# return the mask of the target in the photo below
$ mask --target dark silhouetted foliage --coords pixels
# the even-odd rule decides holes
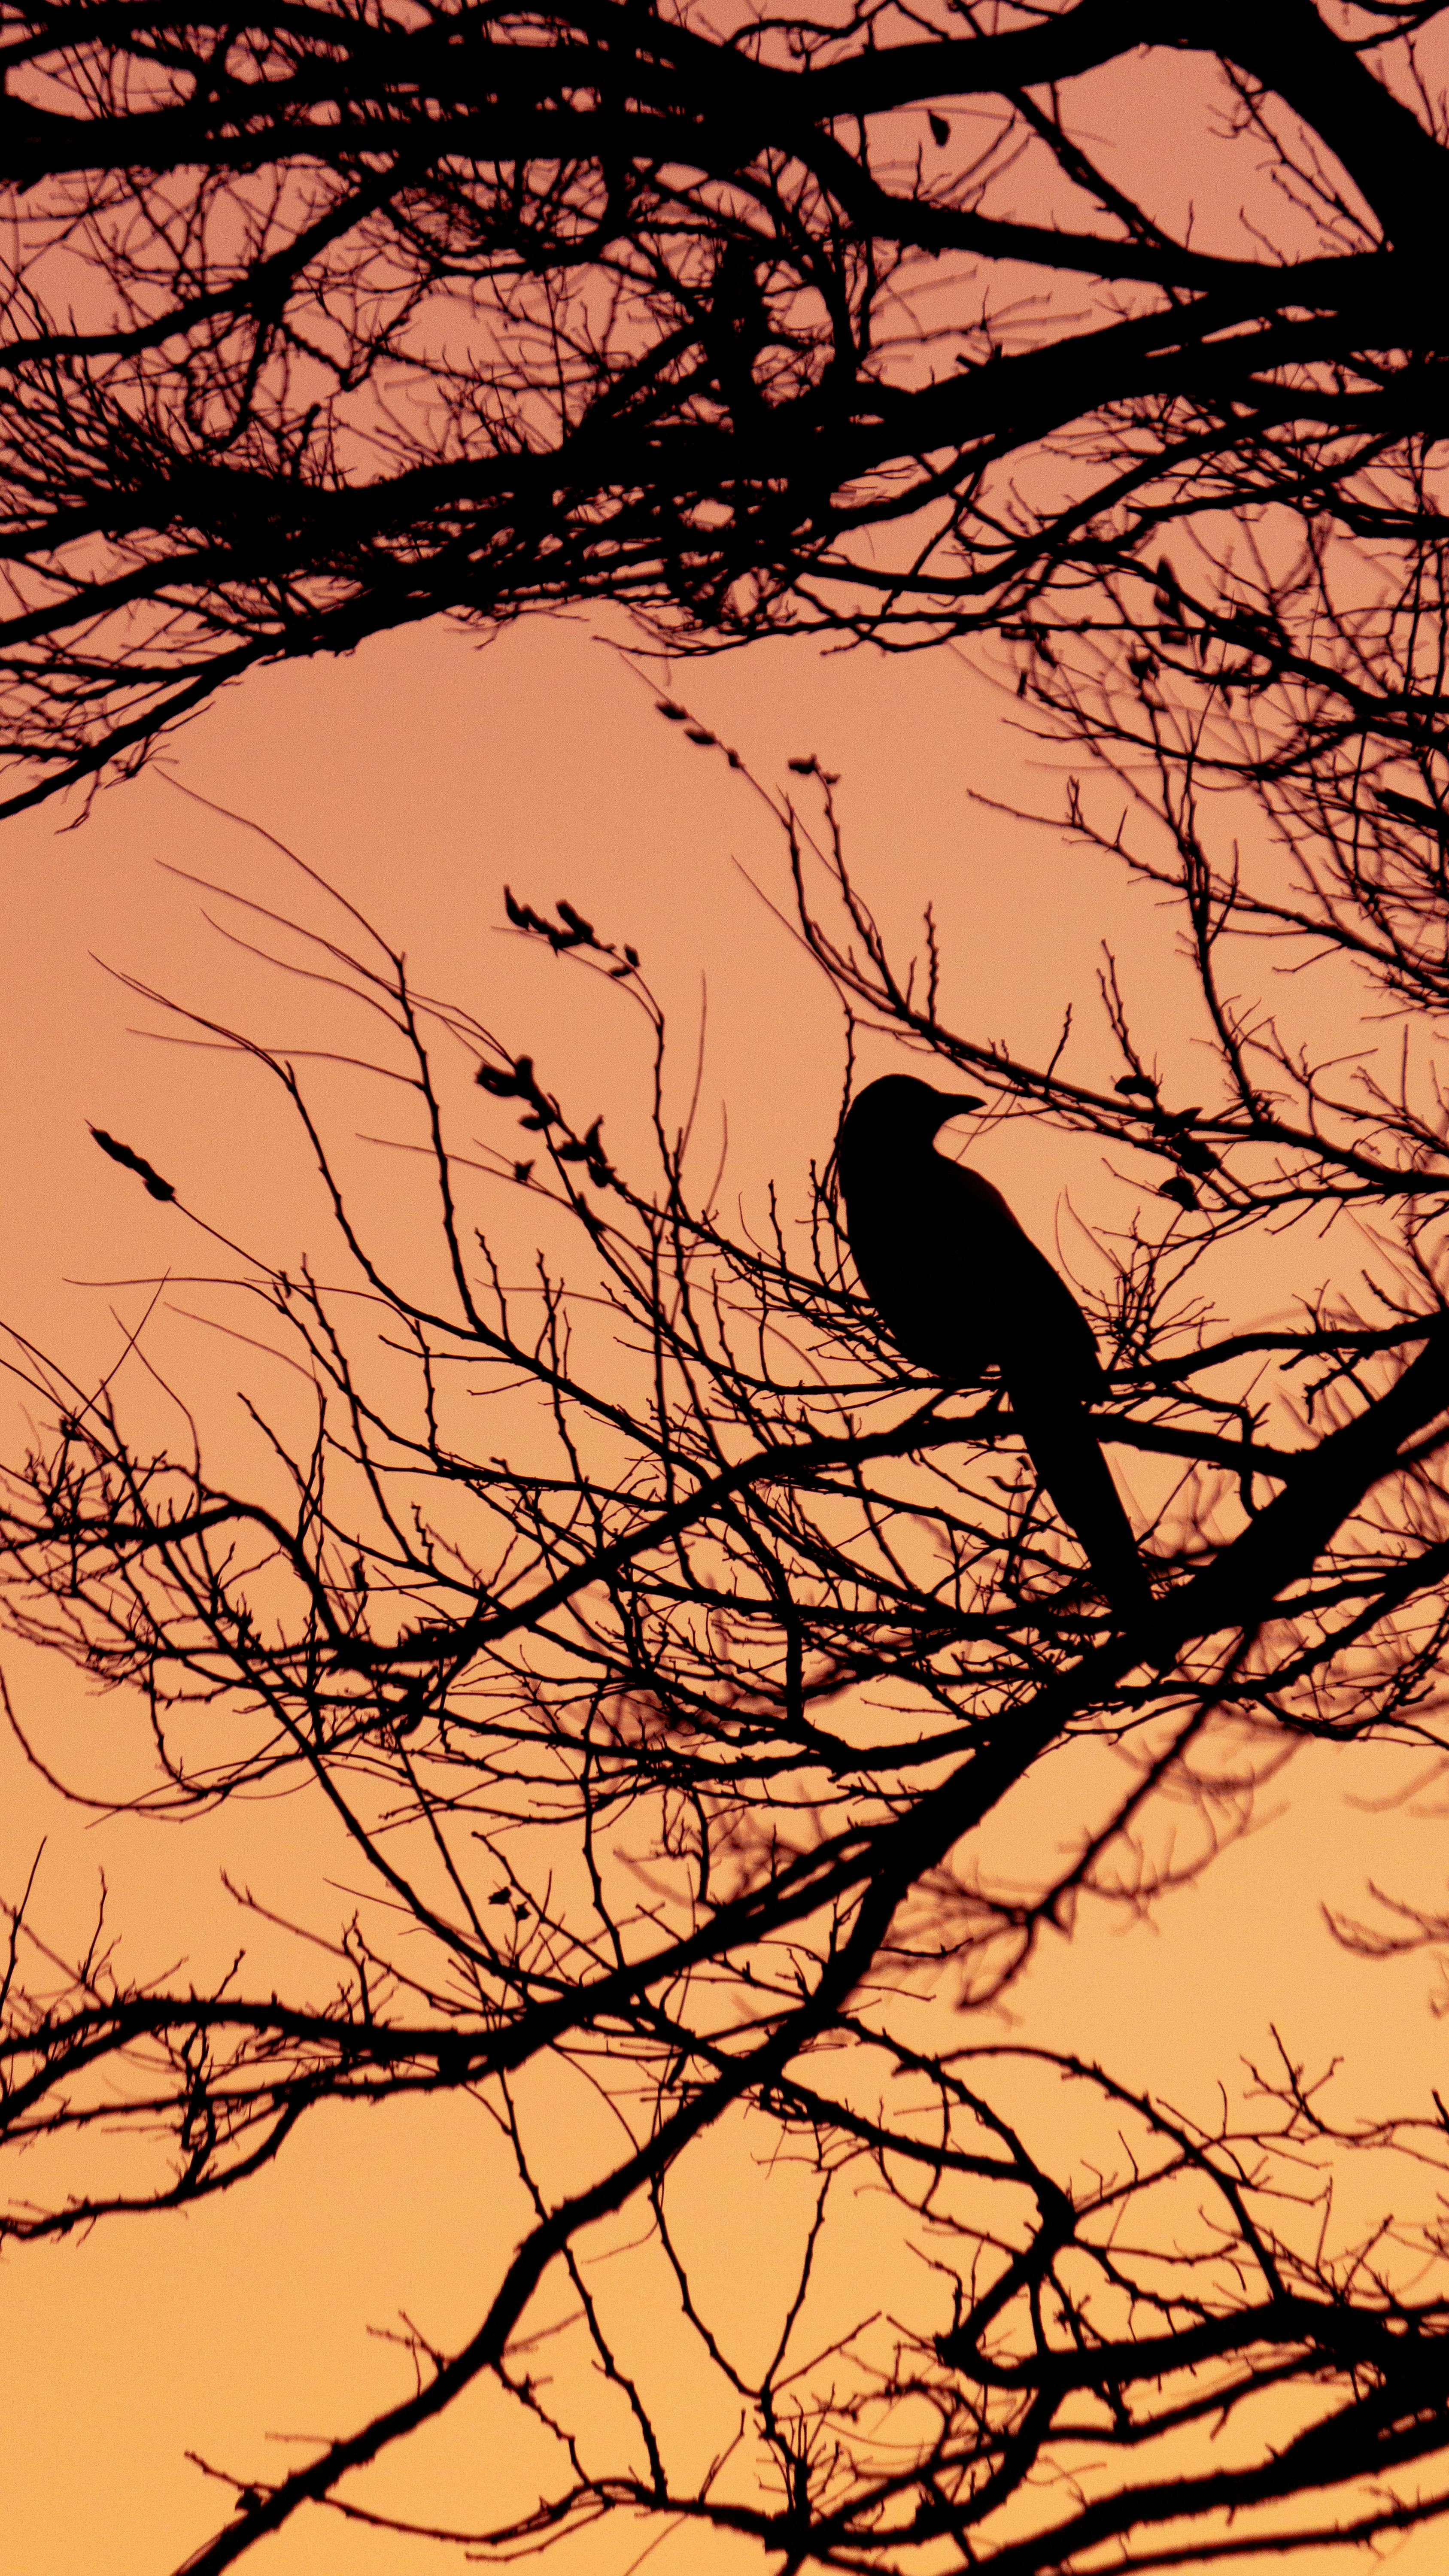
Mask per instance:
[[[722,642],[792,625],[853,629],[892,643],[1009,627],[1026,692],[1058,626],[1155,625],[1168,651],[1200,650],[1220,687],[1250,695],[1301,654],[1240,546],[1195,586],[1162,555],[1163,532],[1200,528],[1210,557],[1223,515],[1402,541],[1440,519],[1432,458],[1445,369],[1432,275],[1449,189],[1433,7],[1382,0],[1323,16],[1306,0],[1215,7],[1094,0],[1049,9],[844,6],[819,18],[613,0],[572,9],[306,0],[244,21],[81,4],[12,8],[2,38],[12,249],[0,397],[8,597],[0,621],[0,713],[14,807],[141,755],[158,732],[256,664],[331,651],[443,611],[486,625],[575,600],[615,600],[680,644]]]

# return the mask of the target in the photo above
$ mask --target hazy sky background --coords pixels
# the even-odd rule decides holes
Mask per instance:
[[[579,620],[526,625],[486,649],[443,629],[376,644],[349,662],[266,673],[228,696],[167,749],[176,778],[282,836],[405,948],[417,983],[453,994],[622,1137],[638,1072],[623,1018],[559,964],[501,931],[503,881],[540,906],[564,893],[610,936],[635,942],[678,1027],[680,1106],[692,1077],[703,981],[709,994],[700,1133],[711,1151],[727,1103],[734,1186],[758,1210],[769,1175],[802,1207],[807,1163],[829,1152],[840,1091],[839,1017],[819,978],[743,880],[784,891],[780,836],[748,787],[653,713],[653,692]],[[0,2273],[0,2556],[27,2576],[160,2576],[226,2514],[227,2495],[185,2462],[188,2449],[237,2469],[276,2467],[284,2440],[346,2429],[394,2393],[408,2364],[368,2334],[407,2314],[444,2346],[472,2331],[523,2219],[481,2115],[421,2107],[318,2115],[262,2179],[190,2216],[113,2224],[86,2243],[10,2253]],[[94,1149],[88,1118],[134,1145],[224,1231],[290,1259],[321,1235],[317,1195],[250,1067],[143,1042],[130,1031],[160,1024],[96,959],[275,1037],[304,1030],[299,993],[267,1003],[264,981],[204,926],[200,897],[158,861],[259,891],[280,881],[264,849],[151,774],[103,796],[77,832],[45,813],[7,825],[3,850],[4,1314],[85,1379],[109,1368],[152,1292],[132,1283],[174,1276],[145,1344],[224,1440],[242,1437],[233,1394],[254,1363],[196,1323],[186,1277],[216,1253]],[[1148,1041],[1186,1083],[1193,1058],[1169,924],[1105,865],[972,807],[969,788],[1059,805],[1059,767],[1009,728],[1013,708],[944,651],[903,661],[790,647],[677,670],[674,687],[771,787],[809,750],[834,771],[859,879],[885,920],[906,929],[929,897],[943,926],[949,1012],[964,1030],[1043,1056],[1073,1003],[1083,1064],[1111,1073],[1093,998],[1101,940],[1116,947]],[[1441,1894],[1443,1821],[1431,1797],[1412,1817],[1350,1802],[1408,1779],[1403,1760],[1307,1755],[1264,1802],[1262,1828],[1146,1927],[1087,1908],[1075,1943],[1051,1942],[1015,2004],[1023,2026],[1209,2112],[1217,2075],[1268,2049],[1271,2023],[1310,2062],[1342,2053],[1346,2103],[1420,2109],[1449,2072],[1430,1963],[1369,1968],[1330,1943],[1319,1900],[1361,1911],[1370,1876],[1433,1904]],[[218,1889],[219,1868],[331,1929],[345,1908],[322,1879],[346,1873],[300,1802],[258,1803],[190,1828],[88,1822],[4,1749],[0,1884],[14,1894],[44,1836],[37,1921],[60,1938],[84,1925],[103,1869],[124,1963],[138,1974],[256,1944]],[[518,2496],[529,2465],[511,2417],[483,2396],[379,2473],[368,2498],[471,2521]],[[1013,1125],[973,1153],[1046,1245],[1076,1244],[1065,1197],[1089,1224],[1123,1223],[1155,1174],[1112,1179],[1096,1146]],[[6,1658],[21,1720],[77,1780],[114,1785],[139,1746],[132,1718],[56,1664],[19,1653]],[[258,2555],[270,2574],[410,2576],[438,2555],[307,2514]],[[773,2223],[736,2151],[714,2165],[715,2292],[747,2321]],[[563,2562],[586,2576],[622,2576],[645,2538],[620,2527]],[[1033,1791],[1036,1830],[1060,1793],[1063,1843],[1077,1819],[1065,1773]],[[1393,2562],[1410,2576],[1442,2564],[1442,2540],[1423,2532]],[[654,2552],[659,2576],[682,2576],[699,2552],[686,2535]],[[1296,1237],[1287,1265],[1311,1288],[1326,1256]],[[1284,1286],[1267,1275],[1235,1292],[1264,1313]],[[393,1166],[370,1148],[371,1187],[386,1207]]]

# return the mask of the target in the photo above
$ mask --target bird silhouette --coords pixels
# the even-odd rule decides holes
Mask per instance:
[[[872,1081],[850,1107],[838,1139],[837,1162],[851,1252],[864,1290],[903,1354],[948,1383],[971,1383],[996,1364],[1040,1482],[1084,1548],[1097,1584],[1115,1614],[1124,1621],[1147,1611],[1152,1597],[1130,1527],[1085,1409],[1107,1392],[1091,1329],[1069,1288],[1019,1224],[1001,1194],[980,1175],[948,1161],[934,1149],[939,1128],[982,1102],[973,1096],[946,1094],[906,1075]]]

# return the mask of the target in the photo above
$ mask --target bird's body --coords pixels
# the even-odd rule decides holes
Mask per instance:
[[[851,1250],[862,1285],[902,1353],[948,1383],[972,1383],[992,1364],[999,1368],[1018,1425],[1043,1486],[1083,1544],[1102,1592],[1120,1617],[1146,1610],[1152,1597],[1129,1525],[1084,1408],[1106,1392],[1091,1330],[1072,1293],[989,1182],[937,1154],[933,1140],[939,1127],[979,1101],[943,1094],[907,1076],[887,1076],[868,1086],[850,1108],[838,1143],[838,1165]]]

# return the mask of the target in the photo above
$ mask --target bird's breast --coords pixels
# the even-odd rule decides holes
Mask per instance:
[[[917,1364],[947,1378],[975,1378],[999,1355],[1000,1327],[997,1286],[988,1249],[972,1241],[959,1211],[946,1204],[930,1173],[915,1177],[908,1169],[846,1192],[847,1232],[862,1286],[902,1352]]]
[[[1068,1287],[1018,1224],[1006,1203],[990,1184],[932,1152],[923,1162],[903,1159],[896,1168],[842,1173],[848,1237],[861,1284],[904,1356],[948,1381],[972,1382],[994,1363],[1011,1379],[1028,1372],[1034,1388],[1091,1402],[1103,1384],[1091,1331]]]

